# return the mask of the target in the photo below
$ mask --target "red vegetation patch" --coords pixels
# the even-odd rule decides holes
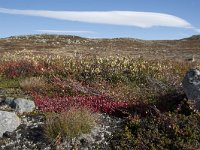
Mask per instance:
[[[13,61],[14,62],[10,61],[12,62],[7,62],[3,64],[1,64],[2,68],[0,69],[3,75],[9,78],[24,77],[30,76],[38,74],[42,74],[42,66],[40,65],[36,65],[32,62],[26,61],[21,61],[17,62]]]
[[[72,106],[79,107],[85,107],[89,109],[94,112],[102,112],[110,114],[114,113],[118,108],[126,108],[130,107],[131,104],[127,102],[123,101],[114,101],[109,99],[104,96],[85,96],[67,97],[55,97],[51,98],[47,96],[43,96],[35,94],[32,94],[33,97],[37,107],[38,107],[39,110],[46,112],[52,112],[52,111],[56,112],[60,112],[64,111],[70,107]]]

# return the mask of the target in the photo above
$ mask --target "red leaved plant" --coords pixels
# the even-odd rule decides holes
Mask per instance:
[[[111,114],[119,108],[128,108],[131,104],[125,101],[114,101],[104,96],[85,96],[67,97],[51,97],[39,95],[35,93],[33,94],[32,92],[32,96],[39,110],[46,112],[60,112],[64,111],[70,107],[85,107],[94,112],[101,112]]]

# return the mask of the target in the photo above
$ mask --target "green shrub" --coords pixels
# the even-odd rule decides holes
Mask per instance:
[[[125,122],[122,130],[116,134],[112,140],[113,149],[178,149],[176,150],[183,149],[198,149],[200,146],[200,117],[198,114],[194,114],[187,116],[180,114],[171,113],[167,113],[160,116],[161,117],[150,116],[145,118],[135,119],[130,119]]]

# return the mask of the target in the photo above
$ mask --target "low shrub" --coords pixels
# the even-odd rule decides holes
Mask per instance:
[[[36,94],[32,94],[33,100],[34,98],[35,103],[40,111],[47,112],[60,112],[65,111],[70,107],[72,106],[79,107],[83,106],[90,110],[94,112],[102,112],[110,114],[116,113],[114,112],[119,108],[126,108],[132,104],[125,101],[114,101],[106,97],[102,96],[85,96],[67,97],[52,97],[44,96]]]
[[[40,71],[37,67],[33,62],[26,60],[28,61],[22,60],[24,61],[16,61],[18,62],[14,61],[7,62],[3,64],[0,64],[5,66],[2,69],[2,75],[8,78],[9,78],[26,77],[35,75],[39,73]]]
[[[180,114],[171,113],[167,113],[157,117],[151,116],[144,118],[130,119],[125,122],[122,130],[114,135],[111,144],[112,142],[113,149],[169,149],[198,149],[200,146],[200,117],[198,114],[194,114],[187,116]]]

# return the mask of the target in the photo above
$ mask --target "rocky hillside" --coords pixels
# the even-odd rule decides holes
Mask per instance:
[[[194,54],[195,58],[200,58],[200,36],[196,35],[191,37],[178,40],[143,40],[128,38],[101,39],[92,39],[84,38],[76,36],[52,35],[31,35],[27,36],[18,36],[0,39],[0,53],[10,51],[30,50],[35,53],[44,54],[60,54],[69,56],[76,55],[80,56],[85,55],[91,56],[92,55],[106,56],[111,55],[131,56],[135,58],[142,57],[150,59],[154,58],[161,59],[169,59],[186,60],[191,58]]]
[[[200,45],[198,35],[185,39],[170,41],[147,41],[135,39],[89,39],[73,36],[39,35],[33,36],[23,36],[0,39],[0,135],[0,149],[5,150],[25,149],[44,150],[73,150],[100,149],[110,150],[173,149],[188,149],[195,150],[200,148],[200,62],[198,62]],[[194,54],[197,61],[191,61]],[[99,57],[90,57],[95,55]]]

